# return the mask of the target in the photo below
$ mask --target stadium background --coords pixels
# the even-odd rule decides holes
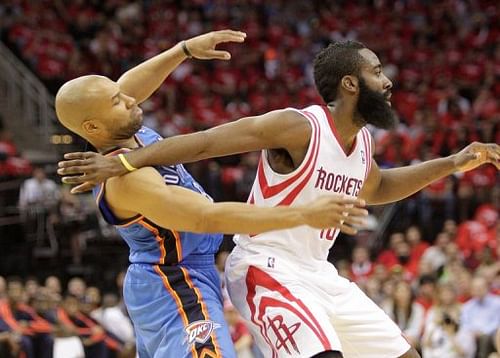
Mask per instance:
[[[452,154],[474,140],[500,143],[500,8],[495,0],[399,1],[262,1],[127,1],[3,0],[0,9],[0,300],[20,292],[16,300],[43,312],[44,301],[53,310],[74,303],[87,314],[121,306],[119,278],[127,265],[127,248],[112,229],[99,219],[89,195],[71,196],[55,174],[56,164],[64,152],[87,149],[87,144],[59,126],[53,112],[53,95],[64,81],[88,73],[100,73],[115,79],[129,68],[184,39],[212,30],[231,28],[247,32],[246,43],[227,47],[233,54],[231,62],[186,60],[167,80],[160,90],[143,105],[145,124],[168,136],[205,129],[240,117],[289,106],[301,107],[320,102],[312,81],[312,61],[316,53],[332,40],[359,39],[378,54],[388,77],[394,82],[392,101],[401,123],[394,131],[371,130],[376,142],[375,158],[381,167],[389,168]],[[436,182],[414,196],[395,205],[372,208],[369,227],[355,237],[339,237],[330,256],[341,273],[355,281],[393,317],[417,346],[433,345],[426,335],[432,325],[441,327],[436,312],[445,311],[460,325],[443,339],[453,340],[466,322],[462,304],[473,302],[485,285],[492,296],[500,293],[498,209],[500,204],[499,176],[493,166],[484,166],[468,173],[455,175]],[[253,181],[259,154],[253,153],[194,163],[187,168],[216,200],[245,200]],[[463,357],[486,357],[494,348],[482,339]],[[490,336],[500,324],[500,310],[493,309],[488,322],[479,322],[478,327],[494,324]],[[456,357],[450,349],[435,345],[427,356]],[[228,305],[228,317],[236,328],[235,339],[246,334]],[[233,244],[228,236],[223,245],[220,263]]]

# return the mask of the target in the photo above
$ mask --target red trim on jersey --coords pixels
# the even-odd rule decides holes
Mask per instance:
[[[323,330],[314,316],[303,302],[292,294],[288,289],[267,273],[254,266],[249,266],[246,278],[247,292],[247,302],[250,308],[252,322],[258,326],[262,335],[270,347],[273,354],[273,358],[279,356],[275,349],[268,336],[266,324],[264,323],[263,318],[267,307],[280,307],[293,313],[312,330],[323,346],[325,350],[332,350],[331,344]],[[257,309],[254,302],[257,285],[272,291],[277,292],[289,302],[285,302],[269,297],[264,297],[260,300],[259,307],[258,318],[256,314]],[[295,303],[300,309],[300,310],[290,304]]]
[[[321,106],[325,113],[327,118],[327,121],[331,129],[331,131],[340,147],[345,155],[347,157],[352,154],[357,144],[357,137],[355,137],[354,141],[349,151],[346,151],[346,150],[343,145],[335,125],[333,117],[331,113],[326,106]]]
[[[316,129],[315,138],[315,142],[317,139],[317,144],[314,149],[314,159],[309,171],[304,179],[277,205],[290,205],[295,199],[304,187],[308,182],[313,173],[314,173],[317,160],[319,154],[320,140],[320,126],[317,119],[313,114],[309,112],[303,111],[303,112],[311,121]]]
[[[251,193],[250,194],[250,198],[249,196],[248,203],[250,204],[254,204],[255,202],[254,198],[253,189]]]
[[[307,162],[300,171],[293,176],[278,184],[270,186],[269,185],[266,178],[263,165],[263,159],[261,158],[259,162],[257,173],[258,178],[260,187],[261,188],[262,196],[266,199],[276,195],[288,187],[299,179],[305,171],[309,168],[314,156],[317,147],[319,147],[317,135],[314,131],[311,134],[313,141],[310,152],[308,157],[303,159]],[[303,114],[306,115],[306,111],[299,111]],[[319,124],[317,129],[319,131]],[[306,117],[310,118],[309,116]]]
[[[367,149],[366,148],[367,164],[367,172],[365,178],[366,179],[369,174],[371,170],[372,162],[372,150],[371,139],[371,135],[366,127],[362,127],[362,131],[365,136],[366,145]]]
[[[365,159],[366,163],[365,164],[365,169],[364,182],[367,179],[369,171],[369,160],[370,162],[369,153],[369,143],[364,128],[361,129],[361,134],[362,134],[365,152]]]

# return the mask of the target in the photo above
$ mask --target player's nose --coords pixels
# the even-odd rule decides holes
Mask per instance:
[[[132,97],[124,95],[124,100],[128,109],[129,109],[136,105],[136,101],[134,97]]]

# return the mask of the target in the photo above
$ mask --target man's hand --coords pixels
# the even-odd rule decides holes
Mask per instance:
[[[368,211],[362,208],[366,205],[364,200],[342,195],[328,195],[319,198],[305,207],[305,211],[304,215],[307,225],[320,229],[329,228],[336,228],[345,233],[351,235],[356,234],[357,230],[352,226],[360,226],[364,224],[363,218],[368,215]]]
[[[219,44],[227,42],[244,42],[246,35],[244,32],[229,30],[221,30],[207,33],[190,39],[185,41],[185,45],[194,58],[203,60],[212,59],[228,60],[231,58],[231,54],[227,51],[216,50],[215,47]]]
[[[458,153],[452,156],[457,171],[466,172],[486,163],[491,163],[498,169],[500,169],[500,147],[498,144],[490,143],[485,144],[483,143],[473,142]]]
[[[97,184],[102,182],[111,177],[123,175],[129,172],[121,163],[117,156],[106,157],[100,154],[93,152],[75,152],[63,155],[66,160],[58,163],[58,174],[64,176],[62,179],[63,183],[74,185],[81,184],[71,189],[72,194],[80,193],[91,190]]]

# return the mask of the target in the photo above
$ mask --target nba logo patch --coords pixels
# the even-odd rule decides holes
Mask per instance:
[[[267,263],[267,267],[270,268],[274,268],[275,266],[275,258],[273,257],[268,257]]]
[[[361,156],[362,164],[365,164],[366,160],[365,159],[365,154],[363,150],[361,150]]]
[[[188,346],[198,343],[202,344],[207,342],[207,341],[214,330],[221,327],[221,325],[212,321],[208,320],[200,320],[192,323],[188,325],[185,329],[186,337],[185,342],[187,342]]]

